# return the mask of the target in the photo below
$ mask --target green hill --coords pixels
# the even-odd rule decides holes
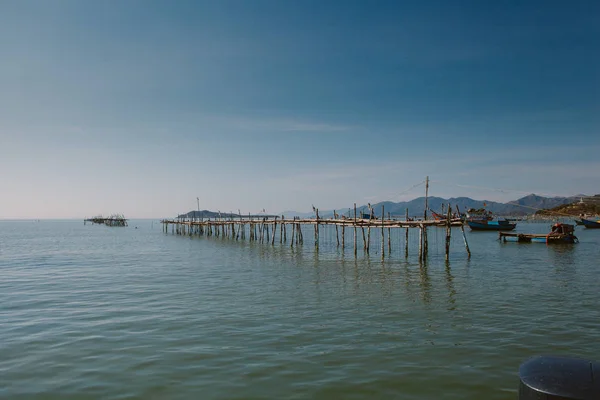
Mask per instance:
[[[575,202],[567,204],[558,206],[550,209],[537,211],[535,215],[567,215],[578,216],[582,214],[600,214],[600,203],[595,204]]]

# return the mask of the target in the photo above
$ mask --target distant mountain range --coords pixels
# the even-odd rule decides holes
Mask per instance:
[[[462,213],[471,208],[484,208],[496,214],[506,216],[521,216],[534,213],[539,210],[552,208],[578,201],[582,195],[567,197],[547,197],[531,194],[519,199],[505,203],[497,202],[486,200],[476,200],[466,197],[450,198],[446,199],[439,197],[428,197],[428,207],[437,212],[442,212],[442,204],[446,207],[449,202],[454,209],[457,205]],[[394,216],[405,216],[407,208],[409,216],[422,216],[425,206],[425,197],[420,197],[410,201],[397,203],[388,201],[381,202],[371,205],[376,216],[380,216],[382,205],[384,206],[384,211],[386,215],[390,213]],[[285,211],[284,215],[304,217],[313,216],[314,212],[306,213],[290,211]],[[340,214],[349,216],[353,216],[353,209],[346,207],[335,210]],[[333,210],[319,211],[320,216],[327,217],[333,215]],[[357,213],[364,212],[368,212],[368,205],[357,206]]]
[[[483,200],[476,200],[466,197],[450,198],[428,197],[428,207],[437,212],[442,212],[442,205],[451,204],[454,210],[457,205],[462,213],[471,208],[484,208],[498,215],[507,216],[521,216],[534,213],[539,210],[550,209],[578,201],[583,195],[579,195],[568,197],[547,197],[531,194],[519,199],[505,203]],[[388,201],[380,202],[372,205],[376,216],[381,216],[381,209],[383,204],[386,217],[389,212],[393,216],[405,216],[407,208],[409,216],[422,216],[425,205],[425,197],[420,197],[410,201],[397,203]],[[199,211],[191,211],[178,217],[191,218],[218,218],[219,214],[223,218],[238,218],[239,214],[222,213],[206,210]],[[314,216],[314,212],[285,211],[277,215],[305,217]],[[338,214],[353,216],[353,208],[343,207],[336,210]],[[326,218],[333,216],[333,210],[320,210],[320,217]],[[367,205],[357,206],[357,214],[369,212]],[[251,217],[266,217],[275,215],[256,214]]]
[[[206,210],[202,210],[200,211],[191,211],[187,213],[178,215],[178,218],[192,218],[197,219],[202,218],[206,219],[211,218],[239,218],[241,215],[234,213],[222,213]],[[252,217],[272,217],[275,215],[269,215],[260,213],[262,214],[256,214],[250,216]],[[242,214],[243,217],[248,217],[248,214]]]

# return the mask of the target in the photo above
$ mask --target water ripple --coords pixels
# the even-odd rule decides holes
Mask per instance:
[[[354,259],[351,250],[341,251],[333,242],[322,244],[318,255],[312,246],[264,245],[242,241],[165,235],[149,221],[136,221],[137,230],[87,226],[75,221],[0,222],[0,318],[0,377],[0,397],[65,398],[71,397],[248,399],[253,398],[323,399],[338,398],[456,398],[513,399],[516,395],[518,365],[530,355],[554,353],[594,358],[600,351],[597,339],[599,317],[596,262],[599,254],[600,232],[579,231],[580,246],[560,247],[499,243],[493,234],[469,234],[473,257],[467,260],[460,237],[453,237],[452,261],[447,265],[443,258],[443,234],[433,231],[430,241],[431,254],[426,264],[419,263],[414,250],[416,238],[411,235],[409,258],[405,259],[402,240],[382,262],[377,250]],[[521,223],[520,229],[546,229]],[[324,231],[321,238],[332,238],[332,233]]]

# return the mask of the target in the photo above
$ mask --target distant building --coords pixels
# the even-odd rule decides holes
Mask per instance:
[[[587,196],[581,197],[579,203],[582,204],[595,204],[600,205],[600,195],[597,195],[593,196]]]

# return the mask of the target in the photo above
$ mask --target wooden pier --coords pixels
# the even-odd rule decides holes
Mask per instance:
[[[318,209],[314,208],[316,218],[288,218],[284,216],[266,217],[247,216],[239,215],[205,220],[188,218],[165,219],[161,221],[165,233],[169,233],[169,227],[172,234],[191,236],[213,236],[227,238],[234,240],[246,240],[273,245],[277,242],[281,244],[288,244],[292,247],[303,245],[306,231],[314,230],[314,249],[319,250],[320,234],[323,227],[335,227],[335,245],[344,249],[350,244],[346,234],[352,234],[351,245],[356,258],[361,240],[364,253],[369,254],[371,246],[371,230],[380,230],[381,258],[386,256],[386,235],[388,255],[392,250],[392,229],[405,229],[405,255],[408,257],[409,229],[418,229],[419,233],[418,250],[419,260],[423,260],[428,254],[427,228],[446,228],[445,247],[446,260],[449,257],[452,227],[460,227],[468,257],[471,253],[465,235],[463,221],[457,208],[458,218],[452,218],[452,207],[448,204],[447,220],[428,220],[426,211],[423,220],[411,220],[408,216],[408,208],[404,220],[392,218],[389,214],[386,220],[384,207],[382,207],[379,219],[375,217],[373,209],[369,206],[370,213],[367,218],[357,218],[356,204],[354,204],[354,217],[340,216],[335,210],[331,218],[320,218]],[[359,239],[359,230],[363,239]]]
[[[93,224],[102,224],[107,226],[116,227],[127,227],[127,219],[125,219],[123,215],[115,214],[108,217],[97,216],[95,217],[84,219],[84,225],[89,222]]]

